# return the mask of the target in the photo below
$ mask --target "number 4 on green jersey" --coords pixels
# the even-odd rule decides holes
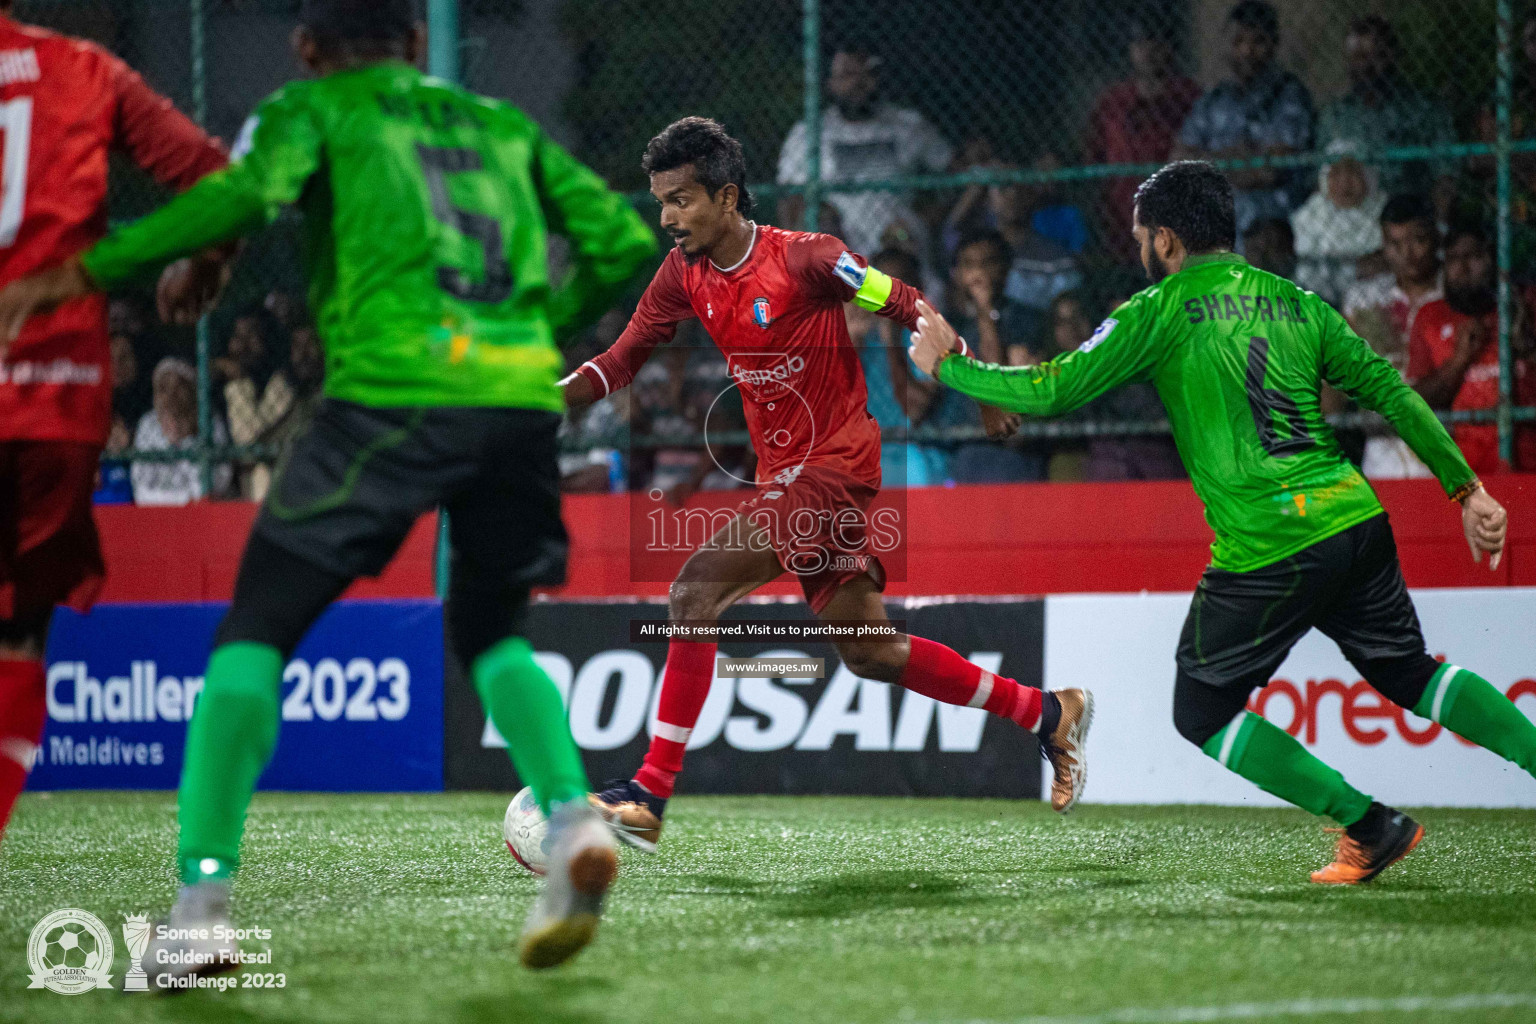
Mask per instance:
[[[1374,493],[1340,448],[1320,409],[1321,384],[1327,382],[1388,419],[1451,494],[1474,475],[1436,416],[1387,361],[1375,354],[1326,303],[1287,280],[1254,267],[1232,252],[1187,257],[1181,270],[1119,306],[1079,350],[1035,367],[996,367],[952,354],[939,365],[942,382],[997,407],[1037,416],[1061,415],[1126,382],[1151,381],[1166,407],[1176,443],[1216,536],[1211,564],[1220,569],[1247,571],[1272,563],[1380,513]]]

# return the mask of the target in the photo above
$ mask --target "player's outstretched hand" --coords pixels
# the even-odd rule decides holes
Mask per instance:
[[[0,358],[4,358],[10,345],[19,335],[27,319],[32,315],[46,312],[67,301],[90,294],[95,288],[78,261],[73,259],[64,265],[18,279],[0,290]]]
[[[1507,531],[1507,513],[1503,506],[1489,495],[1483,488],[1479,487],[1464,500],[1462,516],[1465,535],[1475,562],[1481,562],[1483,553],[1487,552],[1490,556],[1490,570],[1497,569],[1502,557]]]
[[[159,279],[156,296],[158,314],[164,323],[185,326],[194,324],[216,301],[231,276],[228,255],[221,252],[206,252],[180,259],[166,266]]]
[[[916,329],[911,336],[912,343],[908,352],[915,365],[923,372],[931,376],[936,374],[938,364],[947,355],[962,348],[959,337],[947,320],[924,301],[919,299],[916,306],[919,316]]]

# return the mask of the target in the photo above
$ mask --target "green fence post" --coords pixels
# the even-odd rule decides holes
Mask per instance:
[[[806,165],[807,185],[803,196],[805,205],[803,219],[805,231],[819,230],[819,209],[821,202],[821,150],[822,80],[820,44],[820,0],[804,0],[803,31],[804,116],[806,128]]]
[[[428,0],[427,10],[428,26],[428,69],[430,74],[457,84],[460,78],[460,52],[459,9],[457,0]]]
[[[1497,203],[1497,284],[1499,376],[1499,401],[1497,421],[1501,459],[1512,463],[1514,455],[1513,408],[1512,317],[1510,286],[1511,254],[1511,140],[1512,19],[1511,0],[1497,0],[1496,131]]]
[[[428,0],[427,10],[428,26],[428,70],[430,74],[456,84],[460,76],[459,53],[460,48],[458,0]],[[451,549],[446,509],[439,508],[438,525],[434,562],[434,579],[436,592],[440,600],[446,600],[449,586]]]
[[[196,329],[198,441],[197,446],[201,490],[205,499],[211,497],[212,484],[213,408],[211,398],[211,329],[207,314],[199,318]],[[193,118],[200,127],[207,128],[206,61],[206,22],[203,0],[190,0],[190,51]]]

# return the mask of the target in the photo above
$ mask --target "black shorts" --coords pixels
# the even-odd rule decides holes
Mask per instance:
[[[1209,686],[1265,686],[1295,644],[1314,626],[1335,641],[1353,665],[1413,657],[1426,652],[1420,625],[1403,578],[1387,516],[1383,513],[1269,566],[1243,573],[1207,568],[1196,592],[1178,645],[1177,662],[1181,673]]]
[[[556,434],[561,418],[547,411],[505,408],[373,408],[327,398],[278,475],[253,528],[253,533],[321,568],[347,578],[378,575],[389,562],[420,515],[440,505],[447,510],[455,567],[471,565],[478,576],[512,586],[554,585],[564,582],[568,538],[561,519]]]

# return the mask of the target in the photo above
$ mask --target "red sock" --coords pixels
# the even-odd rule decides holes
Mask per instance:
[[[24,788],[34,753],[41,738],[46,717],[44,667],[42,661],[20,660],[0,660],[0,836],[2,836],[16,798]]]
[[[642,766],[634,779],[655,796],[668,798],[672,795],[676,776],[680,772],[687,743],[707,697],[713,680],[717,650],[717,644],[674,640],[670,642],[659,701],[656,731]]]
[[[1042,702],[1041,691],[1021,685],[1011,678],[997,676],[966,660],[949,647],[913,635],[910,639],[910,657],[900,681],[903,687],[947,704],[980,707],[997,716],[1010,719],[1030,731],[1036,731],[1040,723]]]

